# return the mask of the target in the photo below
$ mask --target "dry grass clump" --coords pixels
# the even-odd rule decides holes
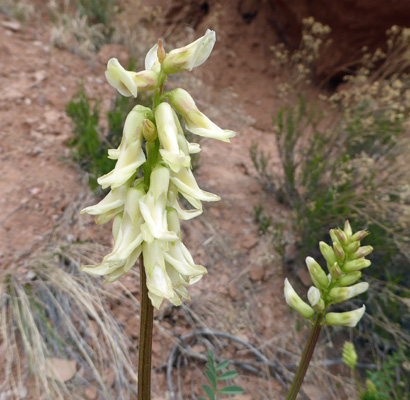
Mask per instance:
[[[157,38],[152,38],[149,27],[154,25],[161,13],[161,9],[157,7],[143,6],[137,3],[132,5],[132,12],[128,13],[127,10],[121,8],[119,2],[114,0],[49,0],[49,7],[50,15],[54,25],[51,31],[51,42],[54,46],[67,49],[83,58],[91,58],[104,44],[111,43],[123,44],[127,49],[131,57],[137,59],[145,55],[147,48],[147,43],[153,43]],[[139,14],[134,14],[137,9]]]
[[[129,344],[120,327],[108,310],[107,303],[115,301],[130,302],[130,300],[108,292],[99,282],[81,273],[79,269],[80,265],[100,257],[102,249],[88,244],[55,245],[44,251],[34,259],[23,263],[5,275],[0,286],[0,334],[3,360],[2,373],[3,380],[0,384],[0,392],[9,394],[10,398],[17,398],[27,390],[38,399],[63,399],[67,398],[84,399],[84,389],[92,387],[101,398],[109,399],[129,399],[135,397],[136,377],[129,353]],[[57,376],[60,369],[66,370],[65,377]],[[60,367],[55,367],[55,363],[59,363]]]
[[[0,12],[6,15],[10,18],[14,18],[22,22],[26,22],[33,16],[34,12],[34,6],[24,1],[12,0],[0,0]]]

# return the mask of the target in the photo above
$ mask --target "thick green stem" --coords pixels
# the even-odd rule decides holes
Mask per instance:
[[[323,314],[318,314],[314,323],[311,329],[308,340],[304,349],[298,368],[291,386],[287,395],[286,400],[295,400],[299,392],[305,376],[307,370],[320,335],[321,330],[322,326],[321,323],[323,319]]]
[[[146,283],[146,276],[143,259],[143,255],[141,253],[140,260],[140,325],[139,348],[138,388],[138,400],[151,400],[151,364],[152,342],[153,318],[153,307],[148,295],[148,289]]]

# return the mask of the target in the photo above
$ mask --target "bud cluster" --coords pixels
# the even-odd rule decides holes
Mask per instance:
[[[103,224],[113,219],[114,249],[97,265],[86,265],[82,270],[92,275],[107,276],[106,282],[113,282],[129,271],[142,253],[147,280],[148,295],[154,307],[159,308],[164,298],[179,306],[183,299],[190,299],[186,287],[198,281],[208,271],[202,266],[196,264],[181,238],[180,219],[188,220],[202,213],[202,201],[218,201],[221,197],[200,189],[192,172],[190,155],[201,151],[199,144],[187,142],[177,112],[181,115],[187,130],[195,134],[227,142],[236,132],[221,129],[202,113],[198,109],[190,94],[179,88],[163,95],[162,90],[168,74],[190,70],[206,61],[215,43],[215,32],[208,30],[204,36],[189,45],[166,54],[161,42],[149,51],[145,60],[145,70],[140,72],[126,71],[115,58],[108,62],[106,74],[107,80],[121,95],[137,97],[138,91],[155,90],[153,109],[136,105],[126,118],[121,142],[118,148],[108,150],[108,157],[117,161],[113,170],[97,180],[103,189],[110,188],[108,195],[96,205],[85,208],[81,212],[94,215],[96,223]],[[193,207],[187,210],[179,204],[180,195]]]
[[[330,305],[348,300],[365,292],[369,286],[367,282],[356,283],[362,276],[361,270],[370,266],[371,262],[365,258],[374,249],[370,246],[360,246],[360,241],[370,233],[366,229],[353,234],[350,224],[347,220],[343,230],[339,228],[330,230],[330,235],[333,243],[331,247],[323,241],[319,243],[321,253],[325,259],[329,273],[327,275],[320,264],[311,257],[306,257],[306,264],[314,286],[311,286],[307,294],[309,304],[303,301],[294,290],[286,278],[285,283],[285,297],[289,306],[297,311],[307,319],[312,319],[316,312],[324,316],[325,323],[329,325],[340,325],[354,327],[362,317],[365,311],[365,306],[352,311],[339,313],[331,312],[324,315]]]

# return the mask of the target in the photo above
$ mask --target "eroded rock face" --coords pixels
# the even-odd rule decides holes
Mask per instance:
[[[386,30],[393,25],[410,26],[410,8],[407,0],[394,0],[390,1],[372,0],[268,0],[271,7],[270,22],[275,26],[282,41],[294,49],[298,46],[300,39],[302,22],[303,18],[313,16],[317,21],[329,25],[332,30],[330,37],[334,43],[323,51],[316,70],[319,77],[324,78],[330,78],[342,74],[348,66],[354,66],[362,55],[362,46],[368,46],[371,51],[379,47],[385,48],[386,40]]]
[[[263,32],[263,36],[255,37],[254,41],[263,40],[268,45],[279,39],[293,49],[298,47],[301,36],[302,20],[307,17],[313,16],[316,20],[331,27],[332,31],[330,35],[333,44],[323,51],[316,67],[316,73],[320,79],[328,79],[340,76],[349,69],[355,66],[362,56],[362,46],[368,46],[370,50],[374,50],[378,47],[385,48],[386,40],[386,30],[393,25],[410,26],[410,8],[408,0],[393,0],[389,1],[375,0],[224,0],[223,5],[224,11],[219,20],[224,26],[224,30],[233,35],[232,29],[240,36],[249,34],[249,26],[257,25],[256,34]],[[173,0],[169,5],[165,16],[165,20],[173,23],[184,22],[196,28],[214,12],[218,5],[218,0]],[[228,9],[230,14],[235,13],[241,15],[241,21],[235,25],[225,24],[232,18],[226,14]],[[266,35],[272,34],[272,38]]]

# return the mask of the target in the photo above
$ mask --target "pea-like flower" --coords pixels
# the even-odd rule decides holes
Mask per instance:
[[[134,175],[139,167],[145,162],[146,158],[142,149],[143,127],[143,122],[147,115],[151,114],[151,111],[145,107],[140,106],[136,106],[128,115],[125,122],[123,137],[120,146],[116,149],[112,149],[109,153],[110,158],[117,159],[115,168],[107,174],[101,177],[96,181],[104,188],[110,187],[113,189],[120,187]]]
[[[124,207],[124,211],[123,216],[117,216],[114,221],[113,228],[113,234],[115,242],[114,247],[111,253],[104,257],[101,263],[97,265],[88,265],[83,267],[82,270],[90,274],[99,276],[108,275],[106,282],[113,282],[130,270],[135,263],[141,252],[141,245],[143,241],[143,235],[140,228],[143,221],[139,205],[139,200],[146,194],[141,183],[136,187],[132,187],[128,189]]]
[[[80,213],[82,214],[87,213],[95,216],[95,220],[97,224],[104,224],[123,211],[124,207],[124,203],[129,185],[125,184],[118,188],[110,191],[105,198],[95,205],[84,208]]]
[[[178,173],[171,173],[171,179],[172,183],[176,186],[178,190],[188,201],[194,207],[198,209],[198,201],[220,201],[220,196],[204,191],[200,189],[196,181],[192,172],[189,168],[182,168]]]
[[[226,142],[230,142],[229,138],[234,137],[236,133],[230,130],[224,130],[219,127],[200,111],[198,109],[193,99],[188,92],[180,88],[169,92],[166,96],[169,100],[172,106],[181,114],[185,121],[187,130],[197,135],[220,140]]]
[[[175,210],[169,209],[167,215],[168,227],[177,233],[177,239],[172,242],[166,242],[156,239],[149,243],[144,242],[143,247],[144,264],[147,277],[147,282],[148,294],[154,306],[158,309],[164,299],[168,299],[173,304],[177,306],[181,304],[182,299],[190,299],[186,286],[193,284],[200,280],[207,271],[203,266],[195,264],[191,255],[182,242],[178,215]]]
[[[158,86],[158,77],[157,73],[150,69],[136,73],[132,71],[128,71],[124,69],[116,58],[113,58],[108,61],[107,68],[105,73],[107,80],[111,86],[118,90],[120,94],[126,97],[137,97],[139,91],[154,89]]]
[[[185,154],[183,150],[180,149],[178,137],[179,135],[178,128],[179,122],[177,116],[168,103],[161,103],[157,108],[155,112],[155,117],[159,140],[163,148],[159,150],[162,157],[174,172],[178,172],[183,167],[189,167],[191,161],[189,155]]]
[[[361,308],[351,311],[339,313],[333,312],[326,314],[325,318],[325,322],[329,325],[337,325],[351,327],[355,327],[360,320],[363,316],[366,308],[364,304]]]
[[[313,308],[309,306],[306,302],[304,302],[293,288],[289,282],[287,278],[285,280],[284,293],[287,304],[292,308],[301,314],[304,318],[310,319],[314,316],[314,312]]]
[[[139,200],[142,215],[143,215],[145,223],[140,227],[144,235],[144,240],[150,243],[155,239],[161,239],[167,241],[177,239],[176,233],[168,231],[166,213],[167,196],[170,178],[169,169],[161,165],[159,165],[152,171],[151,176],[150,186],[147,194]]]
[[[175,73],[187,70],[190,71],[194,68],[203,64],[208,58],[212,50],[216,40],[216,36],[214,31],[208,29],[204,36],[184,47],[172,50],[166,56],[162,64],[163,71],[167,74]],[[153,59],[153,56],[148,65],[150,65]]]

